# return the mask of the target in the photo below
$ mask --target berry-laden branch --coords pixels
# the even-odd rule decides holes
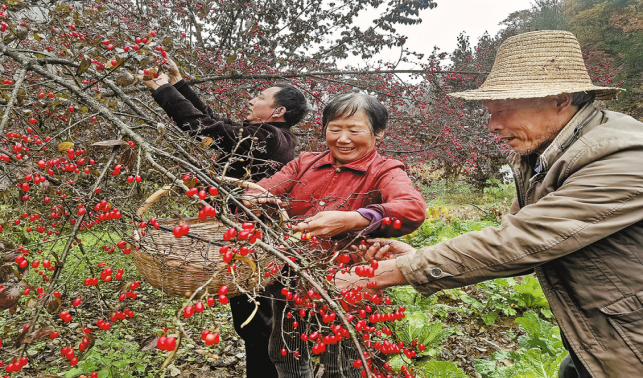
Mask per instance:
[[[0,122],[0,134],[3,134],[4,130],[6,126],[15,104],[20,90],[21,89],[29,67],[28,63],[26,66],[21,68],[18,72],[18,77],[15,83],[13,83],[14,87],[9,100],[6,106],[4,113]],[[10,81],[5,80],[5,84],[11,85]]]

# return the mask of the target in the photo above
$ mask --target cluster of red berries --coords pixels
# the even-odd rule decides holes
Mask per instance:
[[[6,366],[5,369],[7,373],[17,372],[21,370],[22,368],[23,367],[29,363],[28,359],[25,357],[21,357],[19,360],[13,359],[13,361]],[[2,366],[3,362],[0,366]]]
[[[382,219],[382,224],[387,226],[393,224],[393,228],[395,229],[399,229],[401,226],[401,221],[398,219],[392,218],[394,219],[388,218],[390,217],[386,217]]]
[[[101,318],[96,323],[100,330],[109,330],[111,326],[111,323],[106,321],[105,320]]]
[[[134,316],[134,312],[129,309],[125,309],[121,312],[122,311],[117,311],[113,314],[110,317],[110,322],[115,322],[118,320],[124,320],[128,318],[133,318]]]
[[[184,309],[183,314],[186,319],[192,317],[196,313],[200,313],[204,311],[205,307],[202,301],[197,301],[194,306],[186,306]],[[229,304],[229,300],[226,295],[229,289],[226,285],[220,287],[218,293],[219,293],[218,300],[220,304],[225,305]],[[211,297],[206,300],[209,307],[215,306],[215,299]]]
[[[174,337],[170,337],[162,336],[157,340],[157,344],[156,347],[161,350],[169,351],[173,351],[176,347],[176,338]]]
[[[65,347],[63,347],[61,351],[62,355],[65,356],[72,366],[73,366],[77,365],[79,361],[77,357],[74,354],[75,352],[73,348]]]
[[[377,260],[371,260],[371,265],[370,267],[362,266],[358,266],[355,268],[355,272],[358,276],[363,277],[367,277],[371,278],[375,276],[375,270],[378,268],[379,264]]]
[[[207,329],[203,331],[201,335],[201,339],[209,346],[220,343],[220,337],[218,333],[212,333],[208,330]]]
[[[105,267],[101,272],[100,277],[100,279],[104,281],[105,282],[110,282],[112,279],[113,270],[109,267]],[[116,280],[121,280],[124,272],[123,269],[118,269],[116,274],[115,276]],[[105,263],[99,263],[98,266],[101,267],[105,266]]]

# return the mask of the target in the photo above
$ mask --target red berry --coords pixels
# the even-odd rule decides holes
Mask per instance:
[[[206,344],[206,345],[210,346],[211,345],[218,344],[220,341],[220,337],[218,333],[210,333],[205,336],[204,340]]]

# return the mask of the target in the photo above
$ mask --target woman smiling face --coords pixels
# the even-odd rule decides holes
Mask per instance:
[[[369,124],[367,114],[363,111],[359,110],[350,116],[340,117],[328,122],[326,129],[326,138],[328,147],[336,161],[336,165],[344,165],[356,161],[369,154],[375,147],[376,141],[381,138],[381,133],[378,135],[373,135]]]

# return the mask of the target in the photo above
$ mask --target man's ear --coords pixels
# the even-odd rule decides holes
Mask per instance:
[[[284,116],[286,112],[286,108],[282,106],[282,107],[275,108],[272,113],[272,117],[275,118],[279,118]]]
[[[557,110],[561,111],[566,110],[570,107],[572,106],[573,95],[570,93],[562,93],[564,94],[557,95],[555,98],[555,102]]]
[[[382,130],[376,133],[375,134],[376,139],[379,140],[383,139],[384,135],[384,130]]]

